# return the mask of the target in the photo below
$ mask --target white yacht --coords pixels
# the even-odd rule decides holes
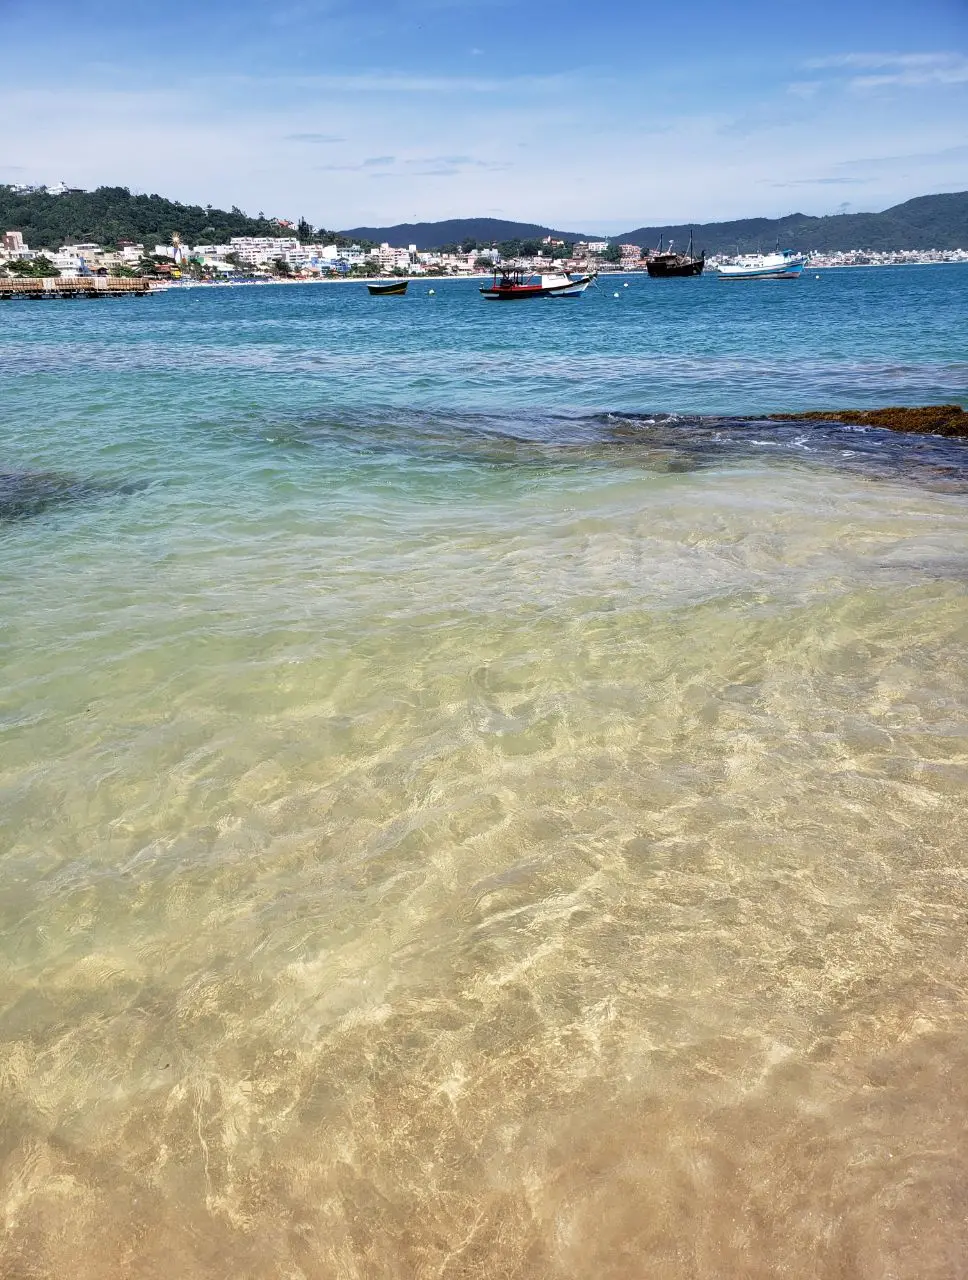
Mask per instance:
[[[720,265],[717,269],[720,277],[727,280],[772,279],[797,278],[803,270],[807,260],[805,255],[789,249],[780,250],[778,246],[773,253],[748,255]]]

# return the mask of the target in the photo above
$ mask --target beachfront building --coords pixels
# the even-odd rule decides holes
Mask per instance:
[[[48,256],[53,265],[64,276],[82,276],[86,270],[90,270],[90,266],[74,247],[64,246]]]
[[[379,262],[381,269],[386,271],[399,270],[409,270],[417,260],[416,246],[412,245],[405,249],[391,246],[384,241],[371,256],[374,260]]]
[[[347,249],[337,249],[337,255],[334,261],[337,267],[345,265],[347,267],[362,266],[367,259],[367,255],[359,245],[354,245]]]
[[[244,265],[252,267],[269,267],[279,258],[284,258],[287,253],[299,253],[302,247],[297,237],[232,237],[230,241],[230,252],[234,253]]]
[[[22,233],[18,230],[12,230],[4,233],[0,241],[0,265],[16,261],[32,261],[39,256],[38,252],[30,249],[26,243]]]

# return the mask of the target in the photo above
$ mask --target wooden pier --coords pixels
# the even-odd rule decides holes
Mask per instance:
[[[25,299],[39,300],[85,298],[130,297],[142,296],[150,292],[150,281],[148,277],[128,278],[115,278],[103,276],[62,277],[0,279],[0,300]]]

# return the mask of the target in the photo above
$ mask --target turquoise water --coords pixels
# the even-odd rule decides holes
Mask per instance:
[[[176,290],[146,299],[0,306],[0,1192],[5,1276],[957,1276],[968,1246],[963,1209],[968,887],[968,455],[965,443],[822,425],[765,423],[768,411],[952,401],[968,406],[968,267],[841,270],[761,285],[606,277],[582,299],[505,307],[480,301],[473,281],[413,285],[406,299],[370,299],[361,284]]]

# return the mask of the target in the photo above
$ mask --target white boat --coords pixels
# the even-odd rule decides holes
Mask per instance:
[[[579,297],[596,278],[596,273],[574,278],[562,272],[556,272],[533,276],[523,268],[506,266],[495,267],[492,284],[480,288],[481,296],[491,300],[517,300],[542,297]]]
[[[797,278],[803,270],[807,260],[804,255],[788,249],[782,250],[778,248],[771,254],[756,254],[738,258],[732,262],[719,265],[717,269],[720,277],[729,280],[774,279]]]
[[[574,279],[563,273],[552,273],[540,275],[541,286],[548,297],[579,297],[597,277],[593,274]]]

